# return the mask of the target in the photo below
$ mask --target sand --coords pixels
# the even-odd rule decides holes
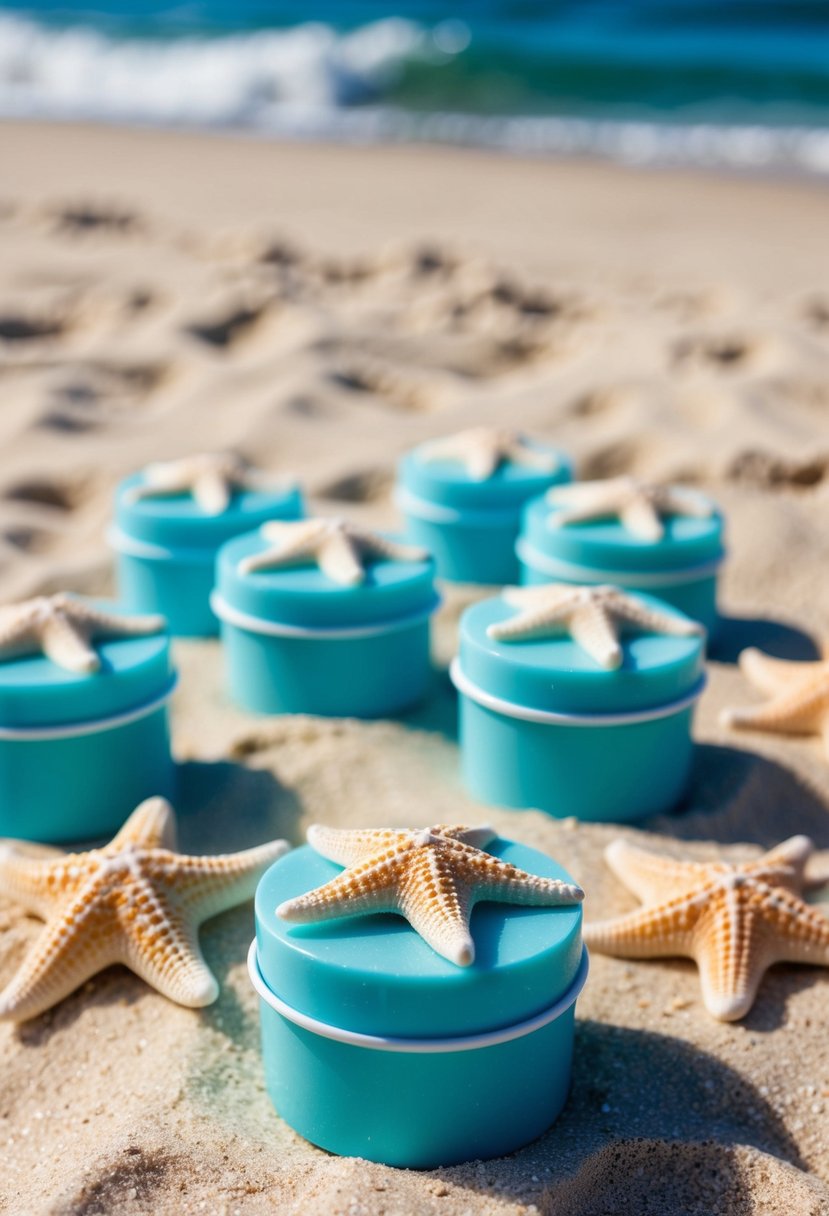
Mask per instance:
[[[59,587],[96,592],[112,587],[104,533],[115,479],[147,461],[225,445],[300,476],[319,509],[393,526],[390,490],[395,455],[425,437],[504,418],[571,450],[584,477],[622,472],[689,479],[717,496],[728,513],[730,554],[722,593],[727,620],[697,717],[698,756],[683,812],[628,829],[553,821],[537,813],[498,812],[471,802],[459,785],[454,703],[444,674],[428,703],[398,723],[253,719],[226,703],[216,644],[178,643],[182,683],[174,704],[181,844],[187,851],[233,849],[283,834],[297,843],[311,820],[356,825],[483,821],[564,861],[588,892],[586,915],[595,919],[635,905],[601,860],[603,847],[618,835],[693,857],[746,857],[798,831],[818,844],[814,873],[829,873],[829,769],[819,740],[736,734],[718,727],[719,708],[756,699],[734,664],[739,648],[752,643],[789,657],[813,658],[829,626],[824,574],[829,558],[829,266],[825,194],[812,186],[515,160],[455,151],[278,146],[228,138],[10,124],[0,126],[4,178],[0,203],[0,564],[3,599]],[[257,1009],[243,966],[253,920],[250,905],[208,923],[202,941],[224,991],[203,1013],[173,1007],[122,968],[102,974],[50,1013],[18,1029],[0,1026],[0,1212],[28,1216],[110,1213],[484,1214],[829,1213],[829,972],[775,967],[744,1023],[722,1026],[705,1013],[690,962],[639,964],[596,957],[579,1007],[573,1097],[558,1124],[537,1143],[506,1159],[417,1174],[330,1156],[305,1144],[273,1114],[262,1084]],[[0,982],[8,978],[39,926],[10,903],[0,903]],[[451,657],[457,615],[472,593],[450,593],[435,630],[438,667]]]

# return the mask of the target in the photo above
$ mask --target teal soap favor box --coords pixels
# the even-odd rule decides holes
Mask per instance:
[[[501,585],[518,580],[518,561],[514,550],[524,504],[552,486],[571,480],[571,464],[565,455],[554,448],[501,429],[480,428],[419,446],[400,460],[394,501],[404,517],[406,536],[413,542],[424,546],[435,556],[438,575],[447,581]]]
[[[220,619],[228,686],[233,699],[246,709],[265,714],[297,713],[368,718],[395,714],[424,696],[431,675],[429,618],[439,603],[434,586],[434,563],[427,553],[337,519],[310,519],[295,523],[273,522],[224,546],[219,554],[213,608]]]
[[[526,506],[516,548],[521,568],[520,580],[528,585],[552,581],[579,584],[615,584],[628,590],[655,595],[703,624],[711,637],[717,628],[717,574],[724,560],[724,519],[711,501],[695,490],[676,486],[652,486],[624,477],[597,482],[585,482],[557,488]]]
[[[306,1139],[330,1152],[406,1167],[433,1167],[509,1153],[541,1135],[562,1111],[570,1085],[575,1001],[587,975],[579,906],[525,907],[489,902],[476,904],[470,921],[476,957],[463,967],[436,952],[401,916],[386,913],[292,925],[275,912],[278,906],[340,875],[341,867],[306,846],[280,859],[261,880],[256,895],[256,937],[249,956],[250,975],[260,998],[263,1055],[267,1090],[280,1116]],[[562,868],[542,853],[502,839],[486,845],[493,855],[542,877],[572,882]]]
[[[138,803],[151,795],[173,796],[174,768],[170,751],[167,704],[175,683],[168,638],[160,618],[135,618],[112,606],[59,594],[0,609],[4,643],[0,651],[0,836],[54,843],[89,840],[115,832]]]
[[[480,801],[505,807],[538,809],[555,816],[597,821],[631,821],[672,809],[682,796],[692,761],[692,709],[704,686],[704,629],[672,607],[650,597],[630,595],[612,587],[579,587],[551,584],[510,589],[469,608],[460,620],[460,649],[450,671],[459,694],[462,774],[467,787]]]
[[[296,519],[303,515],[302,495],[295,485],[275,481],[228,455],[194,457],[151,466],[123,481],[116,490],[115,517],[107,538],[116,555],[116,571],[119,600],[133,612],[162,612],[174,636],[214,636],[220,627],[209,602],[214,583],[216,554],[223,543],[273,518]]]

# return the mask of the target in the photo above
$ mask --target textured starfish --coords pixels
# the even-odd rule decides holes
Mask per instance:
[[[439,460],[456,460],[462,463],[472,480],[488,480],[502,464],[508,462],[552,473],[560,464],[555,454],[535,448],[518,432],[503,428],[478,427],[463,431],[458,434],[426,443],[419,450],[419,458],[426,463]]]
[[[603,668],[614,669],[622,665],[623,655],[618,635],[623,629],[679,636],[694,636],[704,632],[703,627],[694,621],[650,608],[641,600],[609,585],[575,586],[564,584],[545,584],[540,586],[506,588],[502,596],[507,603],[521,610],[517,616],[489,626],[486,633],[494,640],[508,642],[554,637],[567,633]]]
[[[133,501],[154,497],[161,497],[190,492],[198,505],[207,515],[218,515],[227,510],[234,490],[269,490],[284,489],[288,483],[273,479],[252,468],[234,453],[206,453],[170,461],[150,464],[144,471],[144,483],[130,489],[129,498]]]
[[[107,847],[70,855],[5,840],[0,847],[0,891],[46,921],[43,931],[7,988],[0,995],[0,1019],[20,1021],[36,1016],[61,1000],[99,971],[115,963],[124,964],[169,999],[191,1008],[211,1004],[218,996],[218,984],[204,960],[198,943],[198,927],[203,921],[252,897],[259,877],[290,846],[280,840],[238,853],[214,856],[188,856],[175,853],[175,816],[168,802],[158,797],[141,803]]]
[[[47,597],[38,597],[16,604],[0,607],[0,659],[41,652],[59,666],[76,673],[91,673],[100,669],[101,661],[92,644],[95,639],[142,636],[159,632],[167,626],[164,617],[158,615],[136,616],[121,616],[100,611],[82,599],[63,593]]]
[[[794,662],[773,658],[754,648],[743,650],[739,657],[740,668],[754,686],[771,698],[761,705],[746,709],[726,709],[721,716],[722,725],[790,734],[817,734],[822,736],[826,753],[829,758],[829,660]]]
[[[617,839],[606,851],[606,860],[616,875],[646,906],[628,915],[586,926],[584,939],[589,947],[602,953],[631,958],[686,956],[694,959],[699,969],[703,1000],[710,1014],[723,1021],[739,1020],[750,1010],[763,975],[770,966],[781,961],[829,965],[829,918],[799,898],[806,883],[804,867],[815,846],[806,836],[794,836],[755,861],[742,864],[684,862],[646,852]]]
[[[337,518],[313,518],[289,522],[271,521],[260,528],[261,535],[274,546],[239,562],[239,571],[244,573],[316,563],[330,579],[344,585],[357,585],[365,580],[364,561],[369,558],[406,562],[425,561],[429,555],[423,548],[400,544],[358,526]]]
[[[400,914],[437,953],[461,967],[474,962],[475,950],[469,927],[471,911],[477,901],[484,900],[526,905],[561,906],[581,902],[584,893],[575,885],[532,875],[482,850],[498,835],[491,828],[439,825],[421,830],[340,830],[314,824],[308,831],[308,842],[325,858],[348,868],[323,886],[281,904],[276,911],[283,920],[304,923],[369,913],[393,912]]]
[[[664,534],[663,516],[677,515],[708,519],[713,513],[713,505],[700,494],[686,487],[651,485],[626,476],[616,478],[585,482],[552,488],[547,492],[546,501],[561,509],[549,517],[548,526],[556,528],[575,523],[616,517],[631,534],[647,541],[659,541]]]

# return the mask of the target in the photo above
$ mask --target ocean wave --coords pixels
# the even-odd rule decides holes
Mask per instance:
[[[59,29],[9,15],[0,16],[0,116],[66,119],[187,127],[228,127],[282,138],[374,142],[426,142],[483,147],[534,155],[596,156],[638,165],[688,165],[753,172],[793,172],[829,177],[829,131],[808,125],[732,124],[666,120],[616,120],[592,117],[500,115],[412,110],[400,104],[395,89],[408,70],[443,73],[468,50],[469,33],[460,22],[447,21],[430,30],[404,18],[388,18],[342,34],[323,23],[215,37],[114,38],[85,26]]]

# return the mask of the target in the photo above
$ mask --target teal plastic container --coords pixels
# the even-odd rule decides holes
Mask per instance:
[[[426,547],[435,557],[438,577],[453,582],[502,585],[518,581],[519,569],[515,548],[524,504],[553,486],[572,480],[572,466],[565,453],[535,442],[533,447],[556,456],[557,464],[553,471],[545,472],[509,462],[502,464],[490,478],[479,480],[473,479],[459,460],[424,461],[420,455],[422,448],[416,448],[399,462],[395,498],[396,505],[404,517],[406,537],[411,542]]]
[[[717,598],[717,575],[725,557],[723,540],[724,520],[717,510],[708,518],[672,516],[664,519],[665,534],[659,541],[648,541],[631,534],[617,519],[601,520],[551,527],[549,522],[560,511],[540,497],[526,505],[516,549],[521,566],[520,581],[525,584],[560,582],[579,584],[614,584],[628,591],[650,594],[675,607],[703,625],[712,637],[718,625]]]
[[[476,799],[498,806],[541,810],[558,818],[573,816],[581,820],[629,822],[672,809],[680,800],[690,772],[693,750],[691,735],[693,707],[704,686],[704,638],[623,634],[623,663],[617,670],[605,670],[568,635],[536,640],[497,642],[487,636],[487,627],[516,613],[500,596],[473,605],[461,616],[459,652],[450,673],[459,693],[462,773],[466,787]],[[652,607],[671,612],[670,606],[642,595]]]
[[[299,713],[366,718],[389,716],[410,706],[426,693],[431,676],[429,618],[439,603],[434,586],[434,562],[430,559],[413,562],[380,560],[367,565],[365,582],[355,586],[340,585],[312,565],[241,573],[238,566],[242,559],[270,547],[258,531],[229,542],[219,552],[213,608],[220,620],[228,688],[233,699],[244,708],[263,714]]]
[[[93,674],[73,674],[39,654],[0,661],[0,836],[57,844],[90,840],[114,834],[141,801],[153,795],[175,797],[175,772],[170,750],[167,703],[175,685],[168,635],[161,635],[96,642],[102,666]],[[101,605],[111,612],[120,612],[119,606]]]
[[[132,612],[159,612],[166,617],[172,635],[187,637],[214,636],[220,630],[209,601],[214,585],[216,554],[223,543],[272,519],[299,519],[304,511],[301,493],[295,486],[282,491],[235,491],[227,510],[217,515],[206,514],[188,493],[131,500],[130,490],[143,483],[140,472],[124,480],[116,490],[114,522],[107,537],[116,555],[116,571],[119,600]]]
[[[290,927],[274,914],[278,904],[329,880],[341,870],[306,846],[279,859],[260,881],[255,900],[256,936],[249,958],[250,975],[260,998],[263,1055],[267,1090],[280,1116],[306,1139],[330,1152],[412,1168],[433,1167],[509,1153],[541,1135],[561,1112],[570,1088],[575,1002],[586,977],[587,959],[581,941],[581,907],[533,908],[483,902],[474,908],[471,923],[477,959],[469,968],[458,967],[435,953],[400,916],[382,914]],[[538,851],[500,839],[487,850],[535,874],[573,881],[560,866]]]

